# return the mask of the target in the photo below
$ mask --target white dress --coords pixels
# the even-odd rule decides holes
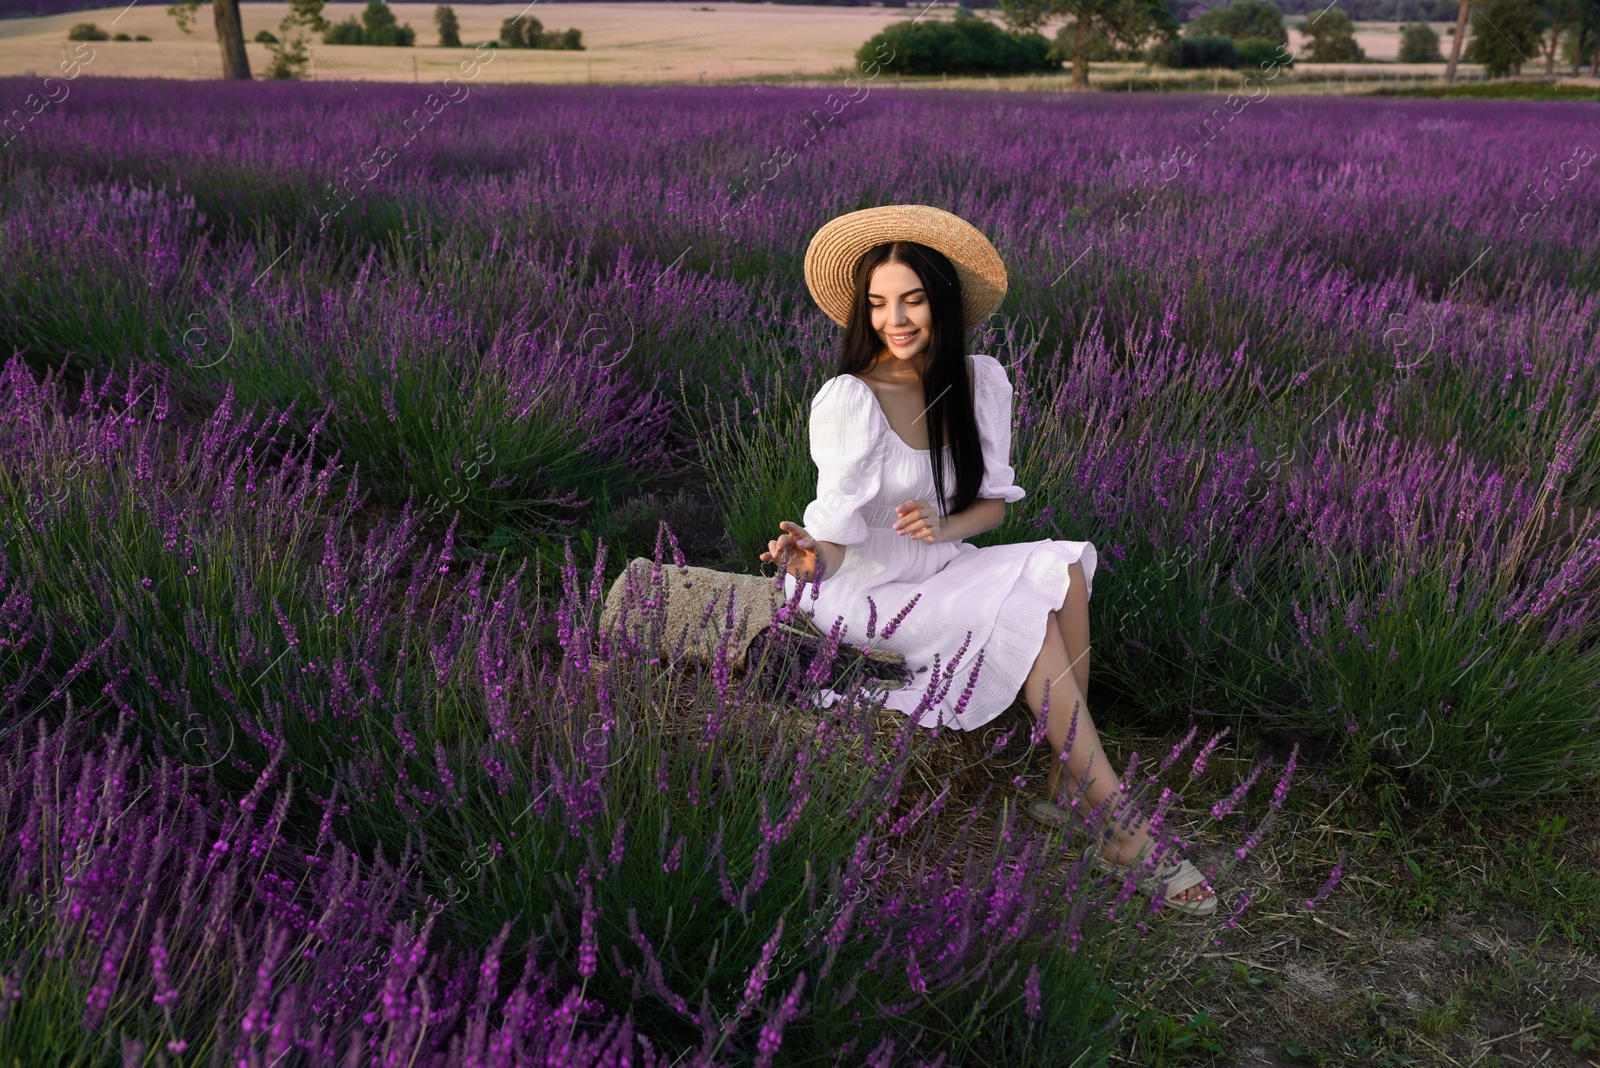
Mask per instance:
[[[893,531],[897,505],[914,498],[938,506],[928,449],[912,449],[890,426],[870,386],[853,374],[828,379],[813,398],[809,426],[810,448],[819,473],[817,497],[806,507],[801,525],[814,538],[848,546],[841,568],[815,584],[785,574],[785,589],[791,600],[803,584],[798,606],[824,634],[839,624],[842,642],[902,653],[915,682],[886,692],[885,705],[917,717],[920,726],[948,725],[971,731],[993,720],[1014,702],[1043,645],[1049,612],[1062,606],[1071,581],[1068,565],[1080,561],[1089,593],[1098,555],[1092,542],[1050,539],[979,547],[960,541],[931,544]],[[978,496],[1015,502],[1025,497],[1010,462],[1013,387],[1005,367],[993,356],[972,353],[977,421],[985,465]],[[887,624],[920,593],[921,597],[887,638],[881,637]],[[946,463],[946,493],[953,493],[955,482],[947,444],[941,454]],[[829,707],[843,696],[824,688],[815,702]],[[873,638],[866,633],[874,604],[876,615]],[[968,697],[962,700],[976,667],[978,674]]]

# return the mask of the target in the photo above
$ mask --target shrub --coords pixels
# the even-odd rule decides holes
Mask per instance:
[[[152,39],[147,35],[141,34],[139,35],[135,35],[134,40],[137,41],[149,41]]]
[[[1013,34],[972,15],[959,15],[950,21],[907,21],[892,24],[860,46],[855,57],[860,64],[880,63],[883,70],[901,74],[1023,73],[1059,70],[1060,60],[1050,58],[1051,43],[1039,33]],[[886,62],[878,58],[887,51],[892,57]]]
[[[1252,68],[1258,70],[1270,70],[1274,65],[1287,68],[1293,67],[1294,59],[1285,46],[1264,38],[1246,38],[1234,41],[1240,68]]]
[[[131,41],[132,39],[126,32],[119,32],[112,37],[111,39],[115,41]]]
[[[1152,63],[1172,68],[1237,67],[1240,61],[1237,48],[1233,39],[1223,36],[1206,34],[1192,37],[1170,38],[1157,44],[1151,51]]]
[[[278,43],[278,38],[268,30],[264,29],[257,33],[253,39],[255,43],[266,44],[274,44]]]
[[[505,19],[500,28],[500,41],[508,47],[561,50],[583,50],[580,31],[576,29],[561,31],[544,31],[541,21],[531,15]]]
[[[108,32],[100,29],[94,22],[77,23],[69,29],[68,39],[76,41],[102,41],[107,40],[111,37]]]
[[[331,25],[324,34],[324,43],[332,45],[358,45],[367,43],[364,30],[360,22],[353,16],[344,21]]]
[[[1438,34],[1425,23],[1404,24],[1401,31],[1401,42],[1397,61],[1404,63],[1420,63],[1443,62]]]
[[[354,16],[342,22],[329,25],[324,34],[324,43],[331,44],[398,46],[412,46],[415,42],[415,31],[409,24],[399,25],[388,5],[380,0],[373,0],[367,5],[359,22]]]

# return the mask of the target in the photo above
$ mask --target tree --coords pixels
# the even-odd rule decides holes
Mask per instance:
[[[543,31],[542,21],[530,15],[504,19],[499,34],[499,40],[508,47],[527,48],[538,48]]]
[[[1452,35],[1452,48],[1445,75],[1445,80],[1447,84],[1453,83],[1458,61],[1462,48],[1462,42],[1466,28],[1471,0],[1460,0],[1457,22]]]
[[[367,44],[391,46],[411,46],[415,39],[415,31],[407,24],[401,26],[385,0],[370,0],[361,16]]]
[[[1539,50],[1539,43],[1547,21],[1531,0],[1483,0],[1481,5],[1475,2],[1471,37],[1462,56],[1468,62],[1482,63],[1489,77],[1498,77],[1510,73],[1520,74],[1522,63],[1529,61]]]
[[[1050,18],[1052,13],[1050,0],[1001,0],[1000,5],[1002,18],[1013,33],[1037,32]]]
[[[1321,63],[1344,62],[1360,62],[1365,60],[1365,54],[1353,37],[1353,27],[1349,16],[1341,9],[1335,7],[1326,9],[1309,20],[1302,31],[1311,39],[1309,61]]]
[[[999,0],[1002,17],[1013,31],[1032,29],[1050,17],[1069,16],[1075,19],[1071,47],[1074,88],[1089,88],[1088,69],[1091,35],[1098,35],[1122,54],[1144,47],[1153,35],[1168,39],[1177,35],[1179,26],[1166,0]]]
[[[289,11],[280,22],[281,37],[265,43],[272,58],[264,77],[276,79],[303,78],[308,62],[305,47],[307,33],[326,31],[328,24],[322,16],[324,0],[290,0]]]
[[[1051,43],[1038,33],[1013,34],[987,20],[958,12],[954,19],[906,20],[889,24],[857,49],[856,57],[864,70],[870,65],[887,72],[909,74],[1008,74],[1060,70],[1060,59],[1051,59]]]
[[[1049,54],[1053,61],[1063,63],[1073,60],[1076,54],[1077,24],[1075,19],[1062,25],[1058,30]],[[1124,58],[1124,54],[1119,51],[1101,35],[1092,33],[1087,36],[1087,52],[1086,59],[1090,62],[1114,62]]]
[[[1564,39],[1564,60],[1570,63],[1572,76],[1576,76],[1584,63],[1591,64],[1591,77],[1600,72],[1600,0],[1589,0],[1583,6],[1584,16]]]
[[[1263,38],[1279,44],[1288,45],[1288,34],[1283,22],[1282,11],[1273,0],[1233,0],[1230,4],[1203,12],[1184,27],[1184,36],[1215,35],[1229,37],[1236,42],[1250,38]]]
[[[443,5],[438,5],[435,11],[435,21],[439,36],[439,43],[441,47],[460,47],[459,22],[451,6]]]
[[[242,28],[238,0],[212,0],[214,23],[221,53],[224,78],[249,80],[251,76]],[[191,24],[197,16],[200,0],[179,0],[166,9],[175,20],[180,30],[186,34],[192,33]]]
[[[1437,33],[1425,23],[1415,23],[1402,26],[1398,61],[1402,63],[1422,63],[1443,62],[1444,58],[1441,53]]]
[[[1595,0],[1543,0],[1543,15],[1548,24],[1548,34],[1541,43],[1546,63],[1546,75],[1553,75],[1556,61],[1563,44],[1580,35],[1592,18],[1592,11],[1595,6]]]

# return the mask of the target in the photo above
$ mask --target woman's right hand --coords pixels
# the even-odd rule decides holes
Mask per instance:
[[[771,560],[782,564],[780,558],[787,551],[787,569],[789,573],[802,580],[810,579],[814,573],[817,561],[816,542],[800,525],[789,521],[780,521],[780,526],[785,532],[769,542],[768,550],[759,556],[762,561]]]

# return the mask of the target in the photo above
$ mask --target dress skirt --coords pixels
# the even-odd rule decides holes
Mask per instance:
[[[885,705],[917,717],[919,725],[973,730],[993,720],[1013,704],[1042,649],[1050,612],[1063,606],[1071,581],[1070,564],[1080,563],[1089,593],[1098,558],[1092,542],[1049,539],[978,547],[961,540],[929,543],[894,531],[898,505],[917,500],[934,506],[939,515],[930,449],[913,449],[890,426],[870,385],[853,374],[842,374],[826,381],[811,402],[809,446],[818,468],[818,495],[805,510],[802,525],[812,537],[846,547],[838,573],[814,582],[785,574],[785,590],[791,600],[802,584],[798,606],[825,635],[838,623],[841,641],[856,646],[874,645],[903,655],[915,681],[905,687],[886,691]],[[1010,455],[1013,389],[1006,368],[991,355],[969,354],[974,406],[984,463],[977,499],[1015,503],[1027,495],[1016,483]],[[947,495],[956,485],[949,444],[941,450]],[[815,699],[826,708],[843,696],[825,688]]]

